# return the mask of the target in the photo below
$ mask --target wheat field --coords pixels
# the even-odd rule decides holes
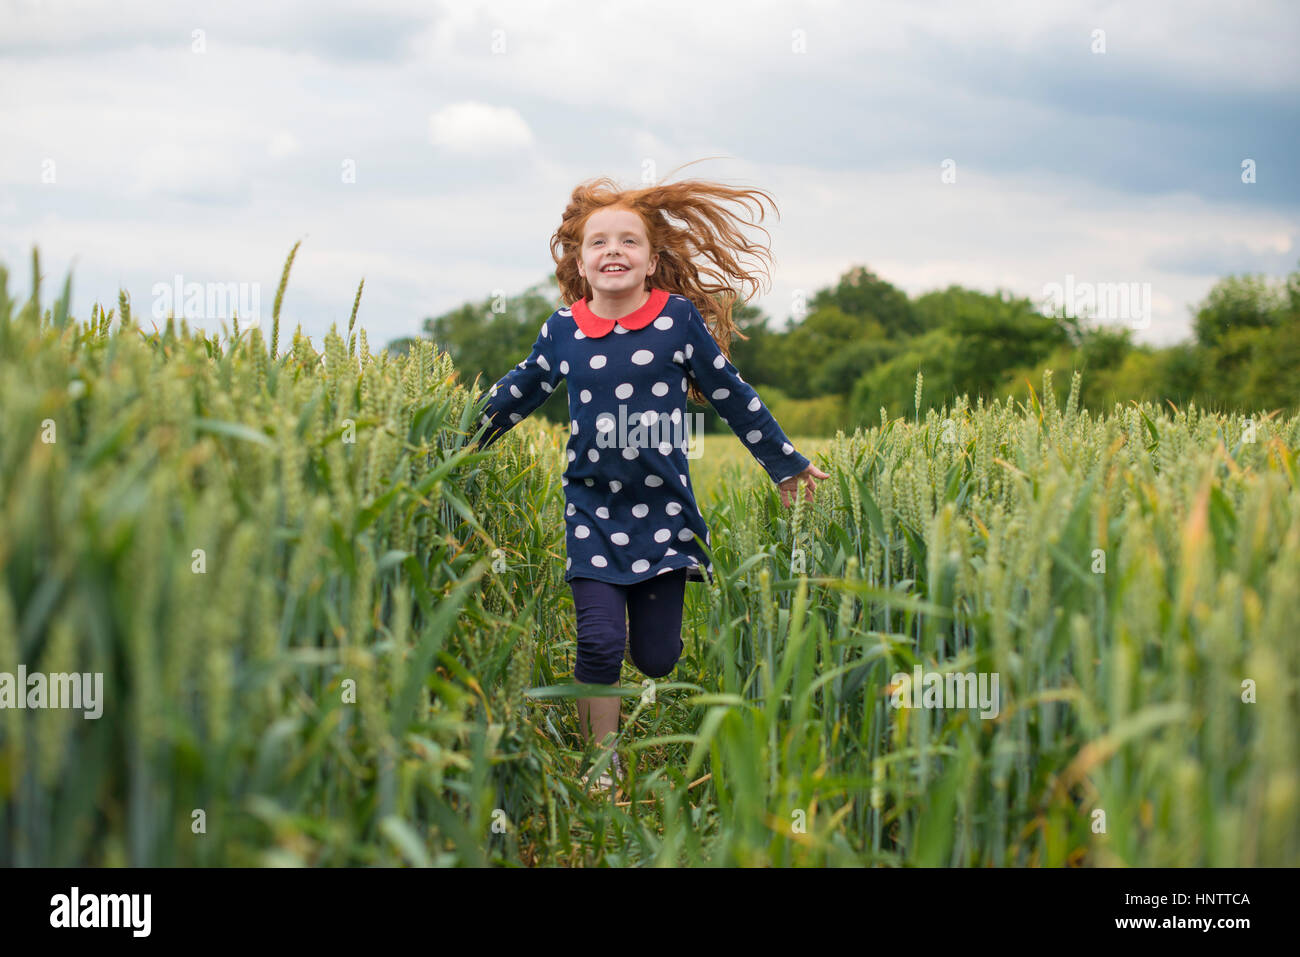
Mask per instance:
[[[626,865],[1077,866],[1294,865],[1300,861],[1300,642],[1300,503],[1296,409],[1213,412],[1128,403],[1099,418],[1077,409],[1078,378],[1063,409],[1047,387],[1025,407],[967,402],[798,447],[831,477],[790,510],[732,435],[711,436],[692,468],[712,535],[718,584],[688,586],[682,661],[652,688],[625,665],[619,749],[631,776],[619,795],[587,795],[577,779],[592,758],[576,728],[572,599],[564,580],[560,431],[530,418],[486,452],[471,451],[477,414],[447,357],[422,341],[401,357],[370,353],[364,328],[332,329],[319,354],[299,331],[279,350],[279,291],[271,329],[142,328],[124,292],[113,311],[69,316],[70,286],[43,308],[35,253],[31,299],[15,302],[0,269],[0,670],[103,673],[103,714],[94,721],[62,709],[0,708],[0,863],[7,865]],[[996,714],[969,707],[899,707],[899,680],[920,673],[998,675]]]

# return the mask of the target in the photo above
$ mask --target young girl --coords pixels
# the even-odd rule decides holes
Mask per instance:
[[[790,506],[802,482],[811,501],[816,481],[829,477],[795,449],[753,389],[728,359],[736,284],[755,282],[733,256],[756,249],[731,225],[720,201],[768,194],[695,181],[623,191],[606,177],[577,187],[550,246],[565,307],[556,310],[543,325],[530,355],[491,388],[482,421],[488,430],[478,444],[485,448],[533,411],[567,378],[571,433],[563,478],[566,502],[566,580],[572,589],[577,622],[576,682],[616,685],[625,658],[653,679],[669,674],[683,650],[681,631],[685,583],[714,573],[697,539],[711,548],[710,534],[693,494],[684,441],[686,398],[710,403],[779,487],[783,503]],[[602,743],[619,729],[619,697],[579,698],[579,723],[585,735]],[[709,268],[698,269],[692,257],[706,258]],[[598,788],[612,787],[612,779],[602,774]],[[712,317],[711,332],[700,309]]]

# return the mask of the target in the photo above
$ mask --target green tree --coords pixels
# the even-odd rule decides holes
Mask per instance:
[[[1216,283],[1204,301],[1195,312],[1193,326],[1198,343],[1207,348],[1216,348],[1233,330],[1265,328],[1276,325],[1285,308],[1283,292],[1270,284],[1267,278],[1262,275],[1229,276]]]
[[[809,304],[809,316],[826,309],[834,309],[845,315],[874,320],[887,337],[897,339],[911,337],[924,331],[914,312],[912,304],[905,293],[886,281],[864,266],[855,266],[844,273],[835,286],[816,293]]]
[[[919,371],[924,375],[923,407],[937,407],[966,393],[973,404],[981,394],[988,402],[996,393],[1010,370],[1032,368],[1056,350],[1071,345],[1072,326],[1058,318],[1041,315],[1030,301],[1001,291],[992,295],[951,287],[929,301],[926,318],[931,330],[906,342],[897,355],[859,378],[850,397],[850,413],[855,416],[870,415],[873,407],[885,406],[888,414],[911,414],[914,407],[915,375]]]
[[[821,305],[795,327],[785,333],[782,348],[788,359],[796,364],[796,368],[782,387],[793,398],[811,398],[826,391],[821,371],[824,365],[857,344],[881,338],[882,326],[872,316],[847,314],[836,305]]]

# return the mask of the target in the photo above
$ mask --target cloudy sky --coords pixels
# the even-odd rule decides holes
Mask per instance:
[[[1280,277],[1300,267],[1300,6],[1292,2],[916,2],[659,0],[655,3],[224,0],[220,3],[0,0],[0,261],[11,269],[11,291],[27,296],[31,246],[40,246],[48,301],[70,267],[78,318],[127,289],[139,316],[167,304],[163,285],[244,283],[249,302],[255,289],[266,326],[284,257],[302,239],[281,317],[281,349],[299,323],[317,346],[333,321],[345,327],[358,281],[367,281],[359,316],[373,346],[417,331],[422,318],[501,292],[516,294],[554,272],[548,242],[576,183],[607,175],[630,187],[707,156],[671,178],[705,178],[770,192],[781,216],[767,218],[775,267],[758,304],[782,327],[799,301],[861,263],[913,295],[952,284],[1042,298],[1051,285],[1130,284],[1133,314],[1111,317],[1142,341],[1165,344],[1189,336],[1189,310],[1222,275],[1250,272]],[[205,314],[193,321],[215,332],[221,321]]]

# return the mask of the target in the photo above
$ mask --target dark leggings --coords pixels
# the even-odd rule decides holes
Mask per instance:
[[[687,569],[678,569],[629,585],[619,585],[591,579],[576,577],[570,580],[577,620],[577,651],[574,677],[579,683],[614,684],[618,682],[626,642],[630,639],[631,656],[637,668],[651,678],[667,676],[677,662],[684,648],[681,636],[684,597]]]

